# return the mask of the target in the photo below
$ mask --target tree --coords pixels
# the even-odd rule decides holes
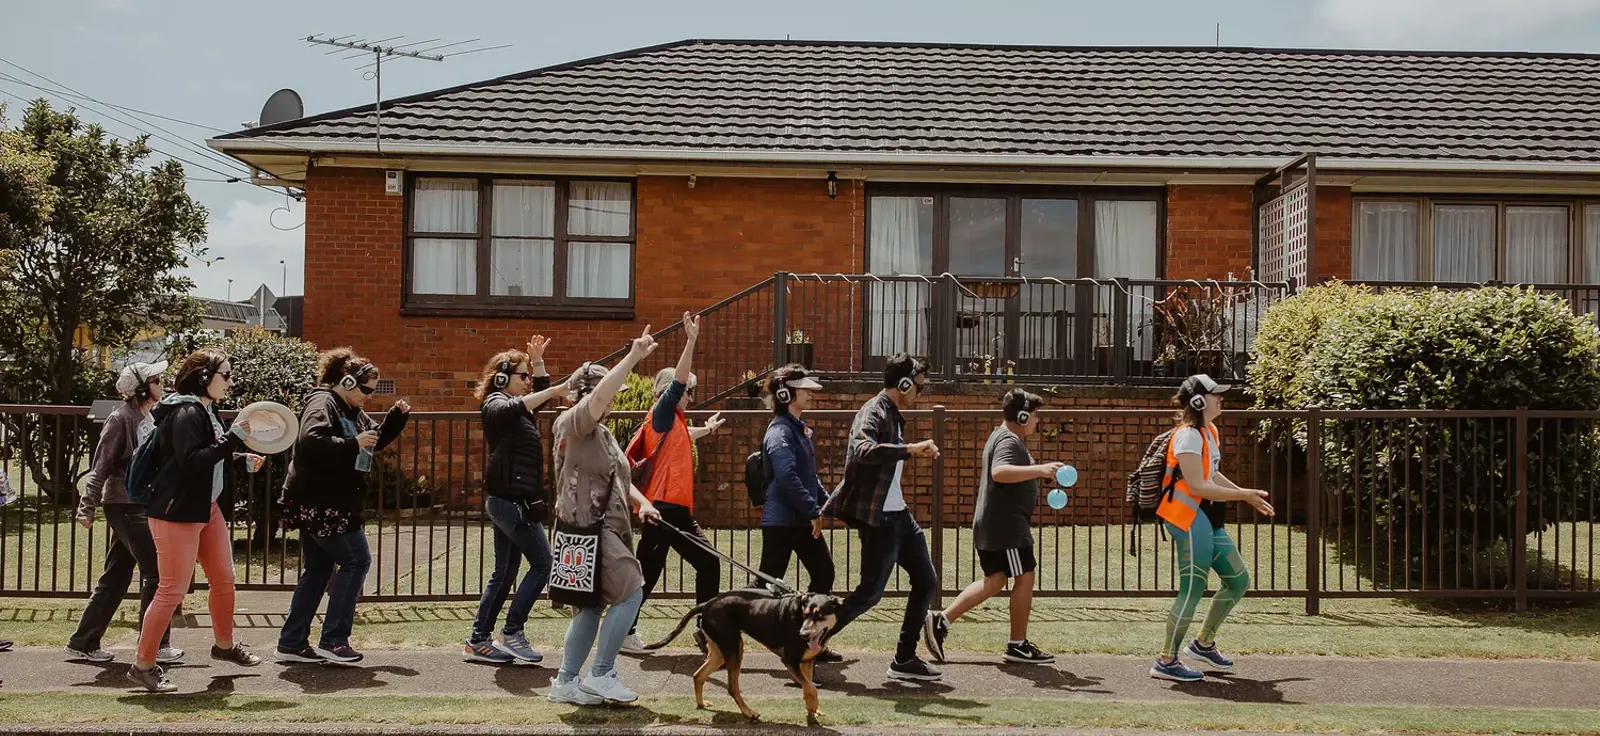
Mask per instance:
[[[125,144],[94,125],[86,125],[70,110],[61,113],[40,99],[27,108],[15,129],[0,117],[0,244],[6,248],[0,283],[0,352],[11,359],[0,376],[12,399],[63,405],[83,403],[106,394],[109,377],[92,362],[88,345],[114,350],[126,348],[141,330],[181,331],[198,323],[199,306],[187,296],[194,284],[176,271],[201,253],[206,231],[206,210],[186,194],[183,168],[175,160],[151,164],[146,137]],[[71,498],[88,443],[88,428],[75,424],[58,432],[54,422],[28,423],[21,418],[10,420],[23,437],[24,458],[41,487],[59,500]]]

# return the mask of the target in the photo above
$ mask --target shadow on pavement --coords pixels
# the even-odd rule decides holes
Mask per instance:
[[[494,681],[496,686],[509,694],[519,696],[537,696],[536,689],[549,687],[551,680],[555,677],[558,667],[541,665],[498,666],[494,672]]]
[[[1298,677],[1273,680],[1254,680],[1227,674],[1208,674],[1206,680],[1189,683],[1176,683],[1171,687],[1173,691],[1197,697],[1217,699],[1240,703],[1283,704],[1298,704],[1298,701],[1287,701],[1279,688],[1282,683],[1310,681],[1311,678]]]
[[[388,685],[387,681],[379,679],[379,675],[387,674],[403,677],[415,677],[420,674],[416,669],[391,665],[364,667],[321,663],[317,664],[298,664],[283,666],[278,676],[282,680],[298,686],[303,693],[310,694],[335,693],[350,690],[378,688]]]
[[[1000,662],[983,662],[981,663],[960,663],[947,666],[953,668],[978,666],[994,668],[1005,674],[1015,676],[1032,682],[1036,688],[1043,690],[1109,695],[1115,694],[1109,689],[1094,689],[1103,683],[1103,677],[1079,677],[1052,664],[1041,665],[1015,664]]]
[[[204,690],[197,693],[140,693],[119,698],[117,702],[143,707],[153,714],[201,713],[214,714],[220,712],[264,712],[294,708],[294,703],[278,700],[261,700],[235,705],[229,704],[228,697],[236,692],[235,680],[261,676],[254,674],[240,674],[213,677]]]

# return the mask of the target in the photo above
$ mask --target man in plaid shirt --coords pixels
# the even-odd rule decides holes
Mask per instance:
[[[908,508],[902,484],[905,461],[909,458],[937,458],[939,450],[931,440],[905,444],[903,410],[912,408],[924,390],[928,366],[922,361],[902,353],[889,359],[884,370],[884,389],[858,411],[851,429],[843,481],[824,507],[823,515],[843,521],[857,529],[861,542],[859,584],[840,606],[835,634],[880,601],[896,564],[907,572],[911,585],[896,654],[887,674],[894,679],[932,681],[942,676],[915,654],[926,612],[934,597],[938,583],[924,534]]]

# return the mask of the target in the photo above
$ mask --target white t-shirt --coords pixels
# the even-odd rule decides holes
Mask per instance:
[[[1204,433],[1193,427],[1184,427],[1175,431],[1173,438],[1173,452],[1177,455],[1186,454],[1201,455],[1205,445],[1209,445],[1210,472],[1214,474],[1220,469],[1221,459],[1221,451],[1219,446],[1208,433]]]
[[[907,507],[904,499],[902,487],[902,480],[904,465],[904,460],[897,462],[894,477],[885,497],[884,512],[904,511]],[[903,442],[903,438],[897,431],[896,443]]]

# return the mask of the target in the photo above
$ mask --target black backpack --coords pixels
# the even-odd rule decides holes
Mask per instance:
[[[751,506],[759,508],[765,505],[768,487],[772,479],[771,469],[763,450],[759,449],[748,455],[745,464],[744,482]]]
[[[158,422],[152,429],[138,444],[130,460],[125,480],[127,495],[131,503],[148,504],[153,491],[153,485],[160,469],[160,425]]]

